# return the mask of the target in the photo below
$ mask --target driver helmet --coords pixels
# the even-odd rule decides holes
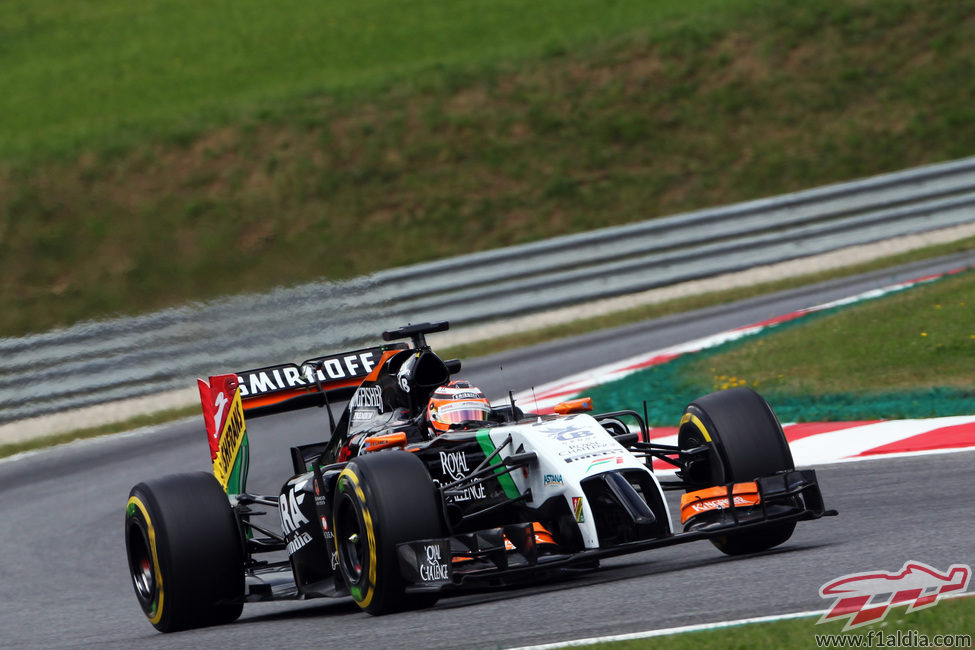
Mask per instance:
[[[462,380],[454,380],[445,385],[438,388],[432,395],[427,408],[427,419],[436,436],[449,430],[452,424],[470,421],[484,421],[488,419],[491,412],[491,407],[483,392],[468,381]]]

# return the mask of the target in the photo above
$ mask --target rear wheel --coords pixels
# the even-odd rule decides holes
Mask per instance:
[[[131,490],[125,513],[125,537],[129,568],[138,601],[150,623],[159,631],[166,632],[233,622],[241,615],[244,590],[243,547],[238,526],[226,494],[212,475],[199,472],[174,475],[140,483]]]
[[[711,486],[752,481],[759,477],[794,468],[791,452],[779,422],[768,403],[756,392],[747,388],[735,388],[710,394],[695,400],[685,410],[678,436],[678,443],[681,449],[691,449],[702,446],[709,447],[708,457],[703,468],[698,468],[695,478],[703,484]],[[779,522],[711,539],[718,549],[729,555],[739,555],[763,551],[783,543],[791,537],[796,522]]]
[[[334,497],[333,521],[339,571],[353,598],[362,609],[374,615],[432,606],[438,598],[438,593],[405,593],[406,583],[401,574],[396,547],[402,542],[443,537],[437,498],[430,476],[421,460],[412,454],[398,451],[383,451],[359,457],[349,463],[339,476]]]

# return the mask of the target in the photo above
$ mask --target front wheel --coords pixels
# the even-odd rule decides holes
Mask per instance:
[[[232,622],[241,615],[244,592],[243,546],[238,526],[226,494],[213,476],[203,472],[173,475],[137,484],[131,491],[125,513],[125,539],[129,568],[137,598],[145,615],[158,631],[168,632]]]
[[[756,478],[795,469],[790,449],[780,423],[766,400],[753,390],[746,388],[735,388],[710,394],[695,400],[685,410],[678,436],[678,444],[682,450],[705,446],[709,447],[708,460],[697,472],[698,485],[692,485],[688,491],[701,487],[752,481]],[[746,531],[728,534],[711,540],[718,549],[729,555],[740,555],[763,551],[783,543],[791,537],[796,524],[792,521],[771,523]]]
[[[338,478],[334,499],[333,520],[339,572],[356,603],[368,613],[377,615],[432,606],[437,600],[438,593],[407,594],[397,555],[397,545],[403,542],[443,537],[437,499],[431,478],[422,461],[412,454],[399,451],[382,451],[357,457],[343,469]]]

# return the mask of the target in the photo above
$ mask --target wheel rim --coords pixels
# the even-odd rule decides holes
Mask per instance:
[[[152,603],[156,590],[155,573],[150,554],[149,546],[142,530],[138,525],[131,525],[130,530],[130,540],[129,550],[130,572],[138,598],[145,604]]]
[[[152,592],[152,571],[151,566],[147,559],[143,558],[139,564],[139,572],[133,575],[136,588],[142,596],[148,598]]]
[[[349,581],[356,584],[360,582],[363,571],[362,560],[365,556],[365,539],[361,522],[357,512],[350,498],[345,497],[340,500],[336,515],[335,529],[341,567]]]

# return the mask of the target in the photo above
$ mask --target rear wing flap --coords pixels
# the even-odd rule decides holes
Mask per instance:
[[[209,381],[197,379],[215,477],[229,495],[245,492],[249,457],[245,415],[249,418],[322,405],[327,401],[326,393],[340,399],[349,398],[362,381],[378,370],[389,357],[409,347],[406,343],[398,343],[309,359],[299,364],[283,364],[209,377]]]
[[[409,347],[404,343],[400,343],[362,349],[309,359],[300,364],[288,363],[241,371],[234,373],[240,391],[243,409],[249,418],[305,408],[325,405],[325,391],[331,399],[347,399],[370,373],[390,356]],[[211,377],[211,384],[219,377]]]

